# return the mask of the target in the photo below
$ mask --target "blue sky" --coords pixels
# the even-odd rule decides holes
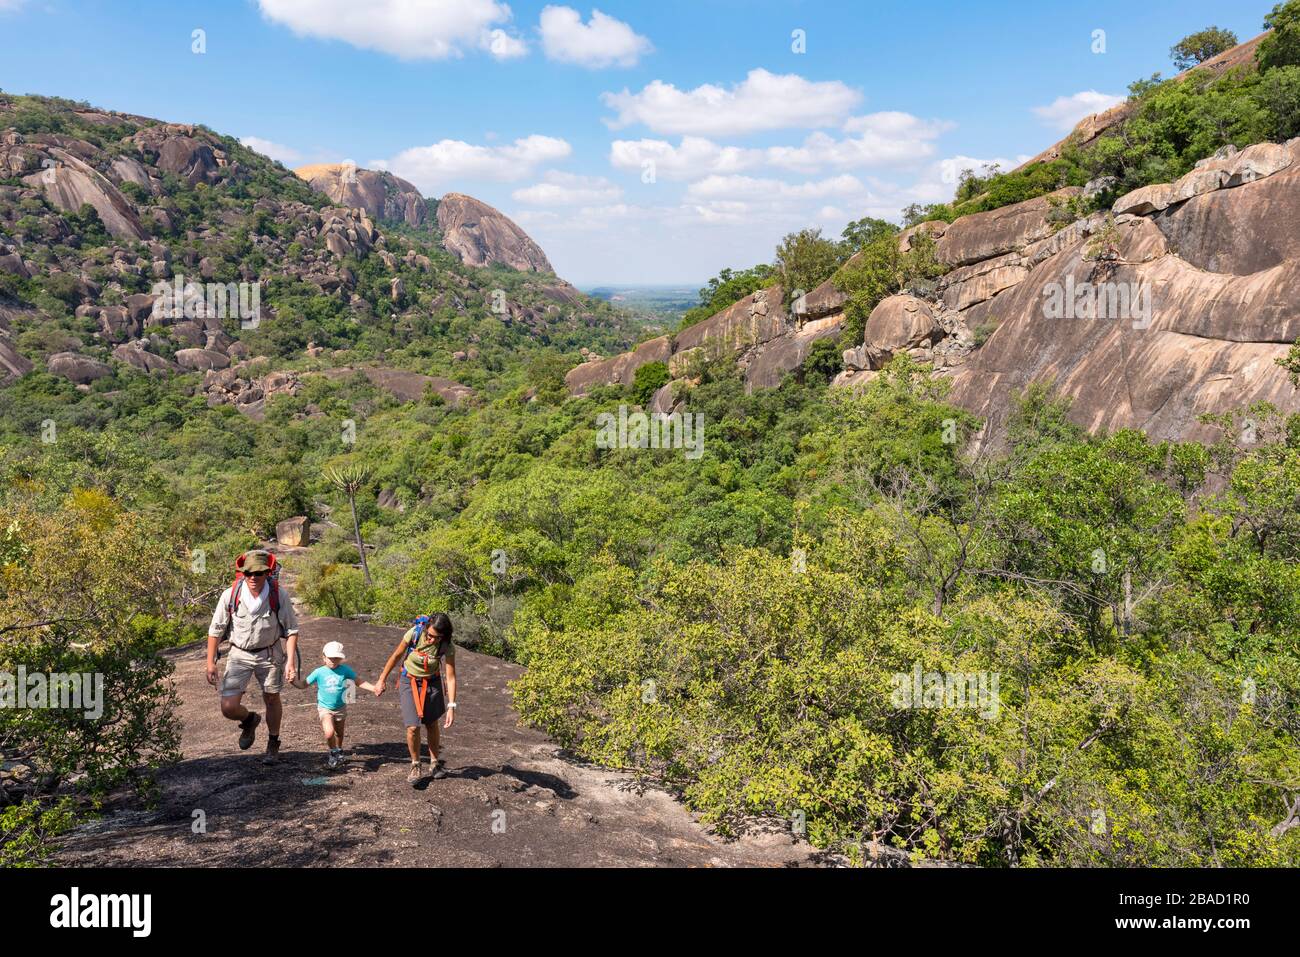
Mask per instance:
[[[579,284],[701,283],[724,266],[743,267],[767,260],[785,232],[813,225],[836,237],[846,221],[868,214],[893,219],[907,202],[947,199],[955,170],[996,159],[1009,166],[1055,142],[1078,119],[1123,95],[1129,82],[1157,71],[1172,74],[1167,50],[1178,38],[1214,23],[1248,39],[1258,33],[1272,0],[1101,0],[1079,3],[935,0],[858,2],[770,0],[605,0],[598,5],[492,0],[231,0],[224,2],[0,0],[0,89],[57,95],[176,122],[198,122],[242,138],[288,165],[344,161],[391,169],[434,197],[453,190],[477,196],[511,215],[543,246],[561,275]]]

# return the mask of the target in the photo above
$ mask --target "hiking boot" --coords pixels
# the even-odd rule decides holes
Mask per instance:
[[[328,755],[326,763],[328,768],[331,770],[335,770],[339,768],[342,762],[340,755],[333,751],[331,751]]]
[[[444,775],[444,770],[445,762],[440,759],[432,763],[430,775],[435,780],[442,778]]]
[[[249,714],[247,718],[240,722],[241,734],[238,742],[240,750],[248,750],[254,742],[256,734],[256,729],[261,720],[260,715],[254,712]]]
[[[280,744],[280,740],[278,736],[269,736],[266,751],[262,763],[266,765],[272,765],[277,763],[279,758]]]
[[[420,762],[412,762],[406,779],[408,784],[415,785],[421,780],[423,776]]]

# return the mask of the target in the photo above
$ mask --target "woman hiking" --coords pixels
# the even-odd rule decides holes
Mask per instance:
[[[377,681],[376,696],[382,695],[391,671],[402,661],[402,669],[397,683],[411,764],[406,780],[414,786],[422,779],[420,749],[420,725],[426,729],[430,759],[430,774],[436,776],[442,764],[438,757],[440,742],[439,718],[446,715],[444,728],[453,726],[456,701],[455,649],[452,642],[453,626],[445,612],[419,618],[394,649]],[[445,665],[446,685],[444,690],[439,665]]]

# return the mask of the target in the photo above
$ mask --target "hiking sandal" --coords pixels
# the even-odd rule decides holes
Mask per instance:
[[[238,745],[241,750],[248,750],[254,742],[256,735],[256,729],[261,720],[260,716],[257,712],[253,712],[239,724],[242,733],[239,738]]]

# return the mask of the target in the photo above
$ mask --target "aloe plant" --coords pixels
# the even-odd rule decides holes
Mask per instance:
[[[367,586],[373,584],[369,570],[356,507],[356,494],[371,480],[371,470],[366,466],[358,464],[343,465],[324,469],[324,476],[328,481],[347,496],[351,509],[356,543]]]

